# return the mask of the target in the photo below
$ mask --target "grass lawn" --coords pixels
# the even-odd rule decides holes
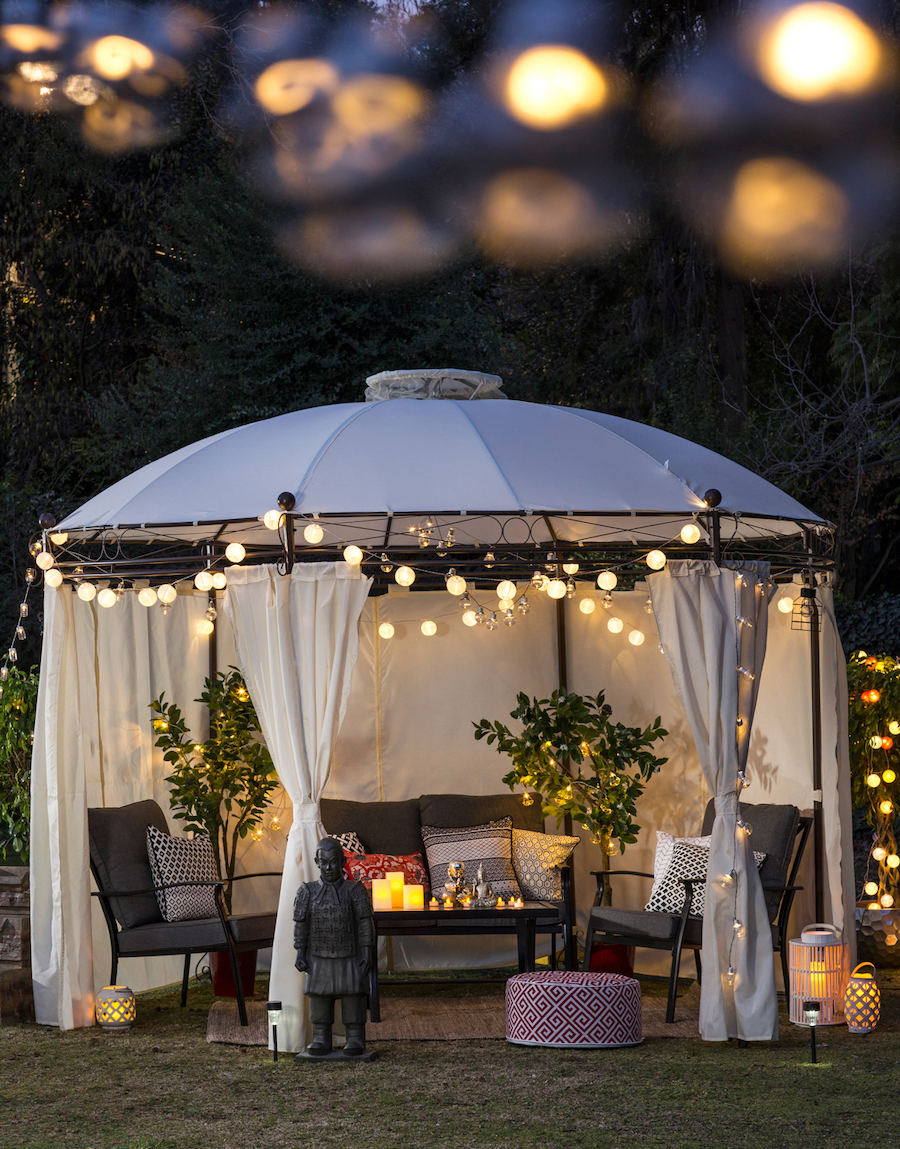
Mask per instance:
[[[138,998],[138,1024],[127,1033],[106,1033],[96,1028],[63,1033],[43,1026],[0,1028],[0,1149],[257,1149],[310,1146],[319,1149],[373,1149],[564,1146],[616,1149],[633,1146],[662,1146],[672,1149],[718,1146],[753,1149],[786,1146],[894,1147],[898,1143],[897,1118],[891,1096],[900,1081],[900,971],[879,972],[883,1021],[873,1034],[853,1037],[844,1027],[820,1030],[820,1064],[808,1065],[808,1032],[789,1024],[783,1005],[780,1042],[738,1049],[735,1043],[713,1044],[683,1039],[648,1039],[640,1046],[623,1050],[583,1052],[520,1048],[501,1041],[378,1043],[379,1059],[366,1065],[296,1063],[290,1055],[273,1064],[268,1050],[205,1043],[206,1014],[212,1000],[211,988],[192,985],[188,1010],[179,1009],[177,991],[158,991]],[[413,992],[485,993],[484,987],[391,987],[384,996]],[[662,993],[659,985],[644,985],[644,993]]]

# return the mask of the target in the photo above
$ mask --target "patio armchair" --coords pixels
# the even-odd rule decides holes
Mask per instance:
[[[111,985],[115,983],[120,958],[184,955],[181,1006],[186,1006],[191,954],[225,951],[229,952],[241,1026],[249,1024],[238,966],[238,952],[272,946],[276,913],[228,914],[223,899],[224,882],[188,880],[161,886],[154,883],[147,852],[147,827],[151,824],[165,833],[169,832],[162,810],[154,800],[146,800],[118,808],[88,808],[90,866],[97,888],[91,895],[99,898],[109,933],[111,948]],[[217,917],[170,922],[163,918],[157,898],[157,890],[202,885],[214,887]],[[280,874],[240,874],[240,879]]]
[[[624,874],[653,879],[653,874],[634,871],[592,871],[597,880],[597,892],[586,930],[584,968],[589,968],[593,943],[621,945],[670,951],[672,955],[666,1021],[674,1022],[677,985],[681,956],[685,949],[694,950],[698,984],[701,980],[702,918],[690,915],[694,885],[705,881],[705,875],[680,880],[685,892],[682,913],[662,913],[645,910],[622,909],[602,904],[607,890],[611,891],[613,878]],[[787,941],[788,921],[795,893],[802,888],[795,883],[812,824],[812,818],[800,816],[796,806],[740,803],[742,812],[752,827],[752,848],[767,855],[759,872],[768,911],[774,951],[780,952],[785,988],[788,984]],[[713,800],[707,804],[701,834],[710,835],[715,815]]]

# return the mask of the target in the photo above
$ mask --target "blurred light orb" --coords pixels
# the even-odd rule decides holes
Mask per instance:
[[[564,45],[541,45],[525,51],[515,60],[506,76],[504,102],[511,115],[529,127],[544,131],[562,128],[599,110],[607,99],[608,85],[601,71],[583,53]]]
[[[359,547],[351,544],[344,548],[343,553],[344,561],[351,566],[358,566],[362,563],[363,557],[363,552]]]
[[[628,633],[628,640],[630,644],[636,647],[642,645],[645,640],[645,635],[641,631],[634,629]]]
[[[403,565],[398,567],[395,573],[395,581],[401,586],[410,587],[415,580],[416,575],[414,570],[407,566]]]
[[[895,869],[900,867],[900,855],[895,854],[891,854],[886,856],[886,863],[889,868]]]
[[[516,594],[517,588],[515,583],[510,580],[505,579],[498,584],[496,593],[499,599],[514,599]]]
[[[48,571],[45,575],[44,581],[46,586],[54,589],[58,587],[62,584],[63,580],[62,572],[55,568]]]
[[[566,584],[563,580],[557,579],[551,579],[547,587],[547,592],[548,596],[554,599],[562,599],[566,594]]]
[[[579,571],[579,563],[575,562],[568,562],[563,564],[563,571],[569,575],[573,575]]]
[[[379,634],[381,638],[386,639],[393,637],[395,630],[394,626],[389,622],[384,622],[379,625]]]
[[[305,527],[303,533],[305,541],[312,545],[316,545],[321,542],[324,536],[324,531],[320,523],[312,522]]]
[[[651,550],[647,555],[645,559],[647,566],[652,570],[657,571],[661,570],[665,567],[667,560],[666,555],[661,550]]]
[[[697,524],[692,522],[687,524],[681,528],[680,535],[681,540],[686,544],[691,545],[695,544],[701,539],[701,531]]]
[[[246,551],[243,545],[234,541],[226,546],[225,554],[226,558],[231,562],[235,564],[240,564],[246,556]]]
[[[587,616],[595,612],[595,603],[593,599],[589,598],[585,598],[580,601],[579,606],[580,611]]]
[[[210,635],[214,632],[215,628],[214,622],[205,618],[198,625],[198,634],[202,636]]]
[[[792,612],[794,604],[794,600],[788,596],[784,596],[778,599],[778,608],[781,613],[787,614]]]
[[[277,530],[281,522],[282,514],[281,510],[268,510],[263,517],[263,522],[266,528],[270,530]]]
[[[515,604],[515,600],[511,598],[502,597],[504,598],[499,598],[498,603],[499,608],[504,611],[511,609]]]
[[[89,106],[96,103],[105,90],[105,86],[100,84],[95,78],[87,75],[74,74],[67,77],[63,85],[63,92],[70,101],[81,106]]]
[[[888,769],[883,772],[883,781],[887,784],[893,783],[896,779],[896,774],[892,769]]]
[[[212,572],[212,588],[216,590],[224,590],[227,584],[227,579],[225,574],[220,571]]]
[[[138,600],[140,604],[146,607],[152,607],[157,601],[157,593],[155,589],[151,587],[143,587],[138,593]]]
[[[745,270],[759,268],[770,262],[784,266],[798,262],[817,266],[832,261],[841,251],[850,204],[838,185],[806,165],[790,157],[766,157],[748,161],[737,171],[723,221],[721,239],[722,252],[728,261]]]
[[[380,74],[360,74],[346,81],[333,96],[331,104],[335,117],[353,138],[368,138],[378,135],[389,135],[402,130],[424,112],[426,103],[424,91],[404,77]]]
[[[615,588],[618,580],[616,574],[611,571],[607,570],[599,573],[596,580],[598,588],[608,592]]]
[[[876,846],[872,851],[872,858],[879,862],[887,858],[887,850],[881,846]]]
[[[17,70],[24,79],[31,83],[38,83],[51,84],[58,79],[58,72],[52,63],[42,62],[23,61],[17,65]]]
[[[867,785],[871,788],[877,788],[881,783],[881,778],[879,774],[876,773],[872,773],[867,776],[866,781]]]
[[[878,883],[870,881],[866,883],[864,887],[864,891],[867,895],[871,896],[875,895],[878,891]]]
[[[477,618],[474,610],[467,610],[462,615],[462,621],[466,626],[471,627],[475,626],[477,623]]]
[[[121,153],[133,147],[147,147],[159,142],[160,129],[153,111],[134,102],[109,96],[98,100],[85,108],[82,124],[82,135],[87,143],[98,150],[113,153]]]
[[[422,622],[420,629],[423,635],[428,636],[433,636],[437,631],[437,626],[432,620],[426,620]]]
[[[175,587],[170,584],[162,584],[158,589],[158,597],[161,602],[166,605],[171,605],[177,599],[177,592]]]
[[[141,42],[118,35],[108,35],[95,42],[89,51],[89,59],[94,69],[106,79],[115,80],[123,79],[133,70],[145,71],[151,68],[154,62],[153,52]]]
[[[566,254],[598,245],[600,223],[592,195],[582,184],[559,172],[544,168],[519,168],[500,173],[489,182],[482,197],[479,239],[485,250],[494,257],[529,264],[538,264],[556,260]]]
[[[877,36],[853,11],[839,4],[817,1],[794,6],[765,29],[758,46],[757,63],[762,78],[776,92],[791,99],[809,102],[861,95],[873,86],[881,70],[884,55]]]
[[[53,51],[60,47],[63,39],[60,34],[40,25],[16,24],[7,24],[0,28],[0,40],[15,51],[29,54],[41,51]]]
[[[609,631],[615,634],[621,633],[624,627],[623,621],[617,617],[611,617],[607,624]]]
[[[331,94],[337,90],[339,83],[338,71],[326,60],[310,58],[306,59],[289,59],[278,61],[264,70],[254,83],[254,90],[258,103],[267,111],[276,115],[288,115],[298,111],[310,104],[319,93]]]

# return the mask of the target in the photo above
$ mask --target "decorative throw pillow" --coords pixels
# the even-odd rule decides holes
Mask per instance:
[[[406,884],[422,884],[427,897],[429,890],[429,878],[421,854],[400,855],[370,854],[362,853],[347,855],[345,859],[345,872],[349,878],[362,882],[370,892],[373,879],[385,877],[388,872],[403,872]]]
[[[644,910],[674,914],[681,914],[684,904],[685,888],[679,879],[701,878],[693,888],[690,916],[702,918],[705,907],[705,883],[709,862],[709,847],[677,842],[674,847],[669,870],[656,892],[652,894]],[[754,857],[758,869],[762,867],[767,854],[754,851]]]
[[[444,828],[422,825],[421,832],[426,849],[432,889],[441,891],[447,879],[447,866],[454,861],[464,862],[467,879],[474,881],[479,864],[483,864],[485,876],[498,896],[518,898],[522,896],[512,863],[511,816],[494,821],[467,827]]]
[[[691,845],[710,847],[711,835],[700,837],[677,837],[662,831],[657,831],[657,845],[653,868],[654,878],[650,896],[651,901],[664,880],[671,863],[675,843],[682,842]]]
[[[554,836],[540,832],[521,830],[512,828],[512,857],[513,867],[522,892],[522,897],[527,900],[560,900],[562,896],[562,885],[559,869],[568,859],[580,839],[573,836]]]
[[[205,835],[189,839],[173,837],[148,824],[147,831],[147,849],[154,885],[161,885],[192,880],[205,881],[218,881],[218,874],[210,837]],[[209,918],[217,915],[214,887],[208,886],[184,886],[156,891],[162,917],[169,922]]]
[[[365,847],[355,832],[346,832],[341,834],[332,834],[327,836],[340,843],[346,853],[361,854],[365,854]]]

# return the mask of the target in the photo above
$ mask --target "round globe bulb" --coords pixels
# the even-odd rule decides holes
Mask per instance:
[[[900,855],[895,854],[891,854],[886,856],[886,864],[889,868],[894,869],[900,867]]]
[[[702,532],[696,523],[692,522],[682,527],[680,533],[680,537],[685,544],[691,545],[695,544],[700,540]]]
[[[599,572],[596,582],[598,587],[606,591],[610,591],[616,587],[618,579],[615,573],[609,570]]]
[[[499,608],[505,611],[511,609],[514,605],[514,598],[500,598],[498,601]]]
[[[321,542],[324,536],[324,531],[321,525],[316,522],[310,522],[304,529],[303,533],[305,541],[312,545],[316,545]]]
[[[448,577],[446,583],[446,589],[451,595],[460,596],[465,593],[467,587],[467,583],[465,579],[459,575],[453,574]]]
[[[870,746],[874,749],[881,749],[883,744],[881,736],[875,735],[870,738]]]
[[[98,593],[97,599],[100,606],[108,609],[114,606],[117,601],[115,591],[109,588],[105,588]]]
[[[37,555],[35,560],[36,564],[40,569],[45,571],[54,566],[55,562],[53,554],[48,551],[40,551]]]
[[[892,769],[888,769],[883,772],[883,781],[887,784],[892,784],[896,779],[896,774]]]
[[[475,626],[478,622],[475,611],[469,610],[462,613],[462,621],[466,626],[471,627]]]
[[[379,625],[379,634],[381,638],[386,639],[393,637],[395,630],[394,626],[388,622],[384,622]]]
[[[659,550],[651,550],[647,555],[645,559],[646,564],[651,570],[658,571],[662,569],[666,565],[667,559],[665,554]]]
[[[891,750],[893,747],[893,739],[889,736],[882,736],[882,748],[887,751]]]
[[[214,622],[205,618],[198,624],[198,633],[202,636],[211,635],[215,629]]]
[[[794,604],[794,600],[788,596],[784,596],[778,599],[778,608],[781,613],[788,614],[792,612]]]
[[[146,607],[153,606],[157,601],[157,593],[155,589],[151,587],[144,587],[138,593],[138,601]]]
[[[344,560],[348,565],[355,566],[359,566],[363,559],[363,552],[359,547],[351,544],[345,547],[343,551],[343,556]]]
[[[77,594],[82,601],[89,602],[95,598],[97,591],[93,583],[83,582],[78,585]]]
[[[882,814],[888,815],[892,813],[894,808],[892,800],[886,799],[879,804],[879,807]]]
[[[194,586],[201,591],[209,591],[213,586],[213,578],[209,571],[204,570],[199,572],[194,579]]]
[[[889,732],[893,735],[900,735],[900,722],[893,720],[889,723],[888,728]]]
[[[624,625],[623,621],[619,618],[614,616],[609,619],[607,624],[609,631],[616,634],[622,632]]]
[[[432,636],[436,634],[437,630],[437,626],[432,620],[427,620],[422,622],[420,629],[423,635],[428,636]]]
[[[875,689],[871,689],[868,691],[869,699],[868,699],[870,703],[874,704],[880,701],[881,695],[879,691]]]
[[[876,846],[872,851],[872,856],[875,861],[883,861],[887,856],[887,852],[885,848],[881,846]]]
[[[593,599],[585,598],[579,602],[579,608],[582,613],[586,615],[592,614],[595,610],[595,603]]]
[[[217,571],[212,573],[212,585],[213,589],[220,590],[225,589],[227,582],[226,575],[222,572]]]
[[[397,568],[395,572],[395,580],[399,585],[408,587],[412,585],[416,577],[415,571],[409,567],[404,565]]]
[[[246,556],[246,551],[243,545],[234,541],[226,546],[225,554],[226,558],[233,564],[240,564]]]
[[[881,778],[879,774],[875,773],[872,773],[867,776],[866,783],[871,788],[877,788],[881,783]]]
[[[547,587],[547,592],[548,596],[554,599],[560,599],[564,597],[566,593],[566,585],[564,581],[559,579],[551,579]]]
[[[869,896],[874,896],[878,891],[878,884],[875,882],[867,882],[864,887],[864,892]]]
[[[497,594],[499,599],[504,600],[514,599],[516,594],[517,588],[515,583],[507,579],[500,582],[497,587]]]
[[[175,587],[170,584],[162,584],[157,591],[159,600],[166,605],[171,605],[177,599],[177,592]]]
[[[268,510],[263,517],[263,522],[266,528],[270,530],[278,530],[281,521],[283,512],[279,510]]]
[[[884,894],[879,899],[880,903],[883,908],[888,908],[892,907],[894,903],[894,899],[892,895],[888,894]]]
[[[56,568],[47,571],[44,581],[46,586],[53,588],[59,587],[63,581],[63,574]]]
[[[645,636],[641,631],[634,629],[629,632],[628,639],[630,644],[636,647],[642,645],[645,640]]]
[[[563,571],[568,575],[573,575],[578,572],[580,563],[574,562],[563,563]]]

